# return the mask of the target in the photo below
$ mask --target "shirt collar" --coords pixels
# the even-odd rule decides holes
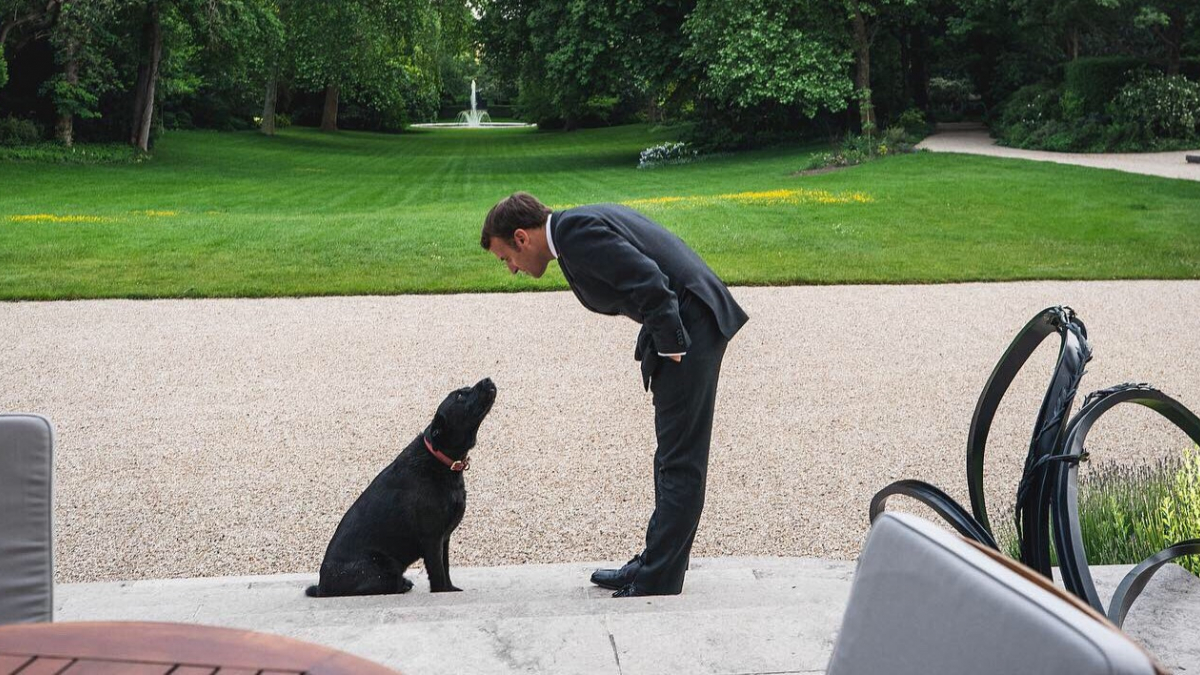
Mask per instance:
[[[552,213],[547,216],[545,227],[546,235],[546,240],[551,254],[554,259],[559,258],[552,238],[552,230],[551,225],[553,213]]]

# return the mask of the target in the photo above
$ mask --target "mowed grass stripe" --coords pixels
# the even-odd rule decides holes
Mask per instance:
[[[495,200],[515,190],[528,190],[555,206],[604,201],[632,201],[693,245],[728,282],[736,284],[850,283],[921,283],[976,280],[1200,277],[1200,184],[1069,166],[957,155],[909,154],[822,175],[796,176],[819,146],[791,146],[719,157],[688,165],[636,170],[640,149],[672,138],[672,131],[635,126],[564,133],[523,130],[438,130],[395,135],[287,129],[274,139],[251,133],[172,132],[162,138],[151,161],[136,165],[81,166],[0,163],[0,299],[269,296],[564,289],[556,267],[541,281],[512,277],[477,245],[480,223]],[[14,215],[98,218],[101,222],[13,221]],[[824,203],[861,193],[868,203]],[[781,190],[793,195],[789,204],[769,195]]]

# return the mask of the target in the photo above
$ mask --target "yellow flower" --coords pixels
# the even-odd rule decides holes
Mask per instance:
[[[13,222],[39,222],[62,223],[87,223],[102,222],[106,219],[98,216],[74,215],[32,214],[26,215],[10,215],[9,220]]]
[[[732,203],[749,206],[758,205],[793,205],[812,204],[835,205],[873,202],[873,198],[863,192],[833,193],[823,190],[795,189],[779,189],[766,191],[752,191],[702,196],[667,196],[635,199],[619,202],[629,207],[652,211],[678,207],[682,208],[711,206],[723,203]],[[575,205],[553,205],[553,210],[565,210]]]
[[[653,209],[669,206],[691,207],[712,205],[722,202],[729,202],[745,205],[796,205],[813,203],[822,204],[835,204],[868,203],[873,201],[871,197],[861,192],[835,194],[824,190],[792,189],[780,189],[767,191],[752,191],[705,196],[673,197],[661,197],[630,200],[621,203],[628,206]]]

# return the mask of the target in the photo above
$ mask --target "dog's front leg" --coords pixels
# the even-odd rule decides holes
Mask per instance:
[[[448,553],[448,538],[434,538],[422,540],[423,558],[425,567],[429,577],[432,592],[462,591],[450,582],[447,559]]]
[[[449,557],[449,536],[447,535],[443,543],[443,552],[442,559],[445,572],[445,577],[447,584],[453,585],[450,579],[449,568],[450,568]]]

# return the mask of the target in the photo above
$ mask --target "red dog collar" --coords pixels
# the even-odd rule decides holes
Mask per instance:
[[[424,437],[424,443],[429,452],[452,471],[459,472],[467,470],[470,464],[469,457],[465,457],[461,460],[453,460],[448,456],[434,448],[428,437]]]

